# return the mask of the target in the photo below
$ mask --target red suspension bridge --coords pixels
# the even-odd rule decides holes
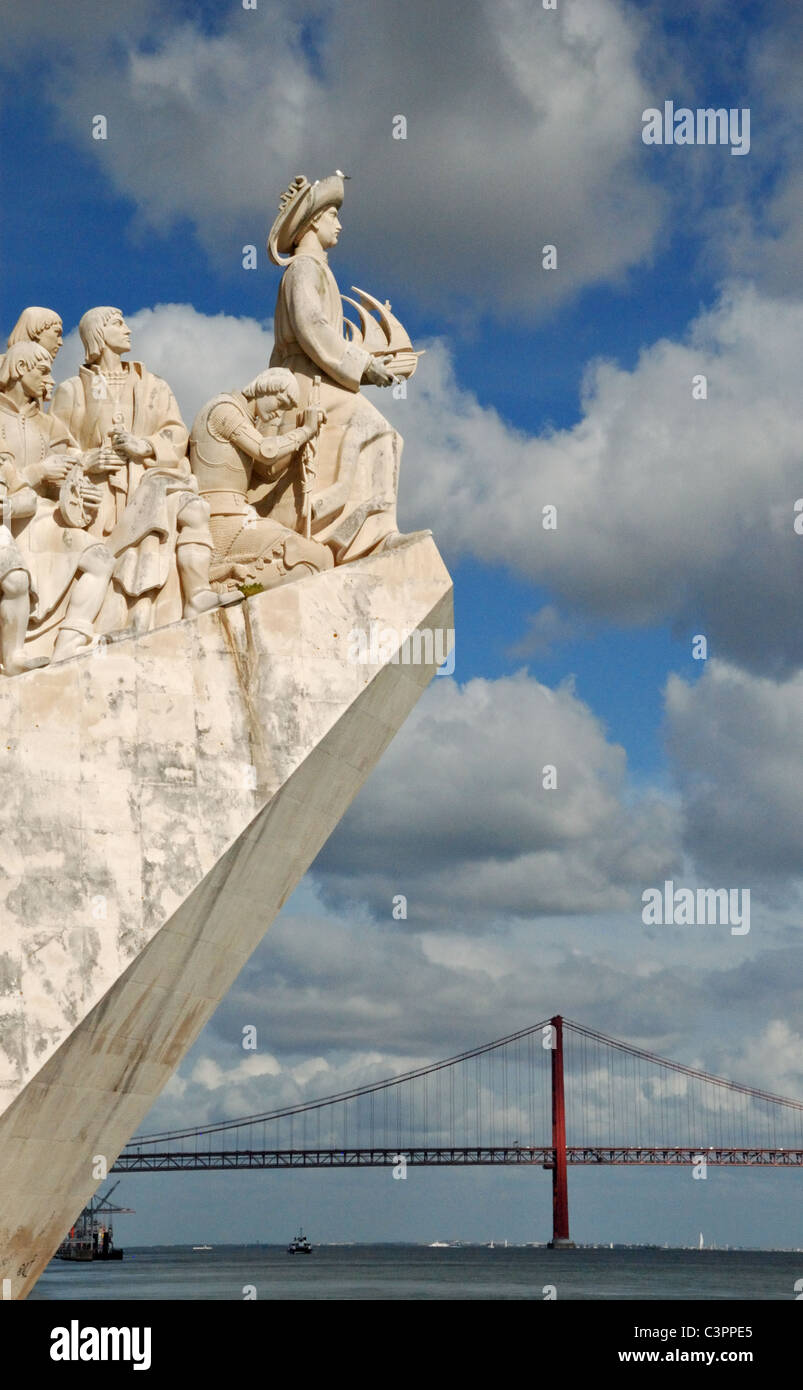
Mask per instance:
[[[280,1169],[397,1166],[537,1165],[552,1172],[554,1246],[570,1246],[567,1171],[569,1165],[707,1165],[803,1168],[803,1102],[740,1084],[661,1057],[557,1016],[456,1056],[344,1092],[232,1120],[134,1137],[116,1160],[115,1172],[150,1172],[231,1169]]]

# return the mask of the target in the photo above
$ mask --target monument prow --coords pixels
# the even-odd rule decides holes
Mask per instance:
[[[24,1298],[98,1184],[98,1158],[111,1167],[349,805],[447,652],[453,626],[451,581],[432,539],[427,537],[245,600],[0,683],[5,736],[0,781],[5,809],[0,895],[0,1275],[15,1298]],[[358,639],[378,630],[382,649]],[[410,633],[438,635],[415,643],[412,662]]]

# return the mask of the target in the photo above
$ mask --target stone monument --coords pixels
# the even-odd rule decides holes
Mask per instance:
[[[259,364],[245,389],[221,389],[187,431],[169,387],[137,363],[122,364],[130,339],[119,309],[93,309],[82,319],[86,366],[48,400],[62,323],[52,311],[26,310],[0,368],[0,711],[3,721],[0,899],[0,1271],[5,1297],[24,1298],[114,1159],[139,1125],[434,674],[434,649],[446,654],[452,631],[452,584],[428,532],[400,536],[395,513],[401,440],[359,388],[411,375],[418,359],[397,320],[376,318],[361,331],[386,352],[360,347],[342,317],[325,251],[336,239],[343,177],[312,184],[299,178],[283,198],[270,243],[289,262],[282,283],[273,366]],[[375,625],[399,639],[365,661],[354,661],[354,635]],[[443,630],[447,640],[416,643],[422,662],[409,664],[410,636]]]
[[[285,268],[278,294],[274,322],[275,345],[270,364],[290,368],[299,381],[301,408],[319,402],[325,413],[315,459],[316,493],[311,502],[311,532],[318,539],[327,541],[338,564],[401,542],[396,523],[396,504],[402,444],[400,436],[361,392],[360,385],[388,386],[413,374],[418,359],[408,340],[399,345],[384,339],[385,358],[371,351],[352,324],[350,340],[344,337],[344,317],[338,285],[328,263],[328,251],[336,245],[342,228],[337,214],[344,198],[344,176],[339,173],[313,184],[299,175],[285,192],[267,244],[272,259]],[[297,527],[304,500],[303,480],[285,476],[273,491],[272,514],[289,526]],[[376,336],[382,343],[381,326],[373,320]]]

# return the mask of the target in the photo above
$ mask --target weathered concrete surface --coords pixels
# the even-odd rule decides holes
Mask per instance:
[[[434,664],[357,664],[348,657],[354,629],[451,629],[451,583],[432,540],[425,541],[250,599],[247,604],[112,646],[105,655],[79,659],[5,682],[0,691],[6,734],[2,774],[4,855],[0,878],[0,1057],[4,1060],[0,1113],[0,1278],[11,1280],[11,1297],[24,1297],[97,1184],[92,1161],[101,1153],[111,1166],[348,806],[435,671]]]

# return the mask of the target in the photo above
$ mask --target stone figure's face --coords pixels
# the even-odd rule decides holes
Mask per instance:
[[[42,401],[50,399],[54,384],[49,364],[37,363],[23,374],[20,379],[24,393],[29,399]]]
[[[105,323],[103,331],[106,346],[119,356],[129,352],[131,345],[131,332],[121,314],[116,314]]]
[[[279,394],[278,396],[257,396],[257,416],[265,425],[282,411],[287,409],[288,396]]]
[[[38,341],[50,354],[54,359],[62,345],[63,339],[62,325],[59,321],[49,325],[40,333]]]
[[[257,419],[266,424],[276,412],[278,399],[276,395],[264,395],[256,398],[255,405]]]
[[[342,228],[336,207],[329,207],[321,214],[317,222],[317,233],[322,249],[327,250],[336,245]]]
[[[289,409],[291,402],[289,395],[282,393],[259,396],[255,402],[257,416],[263,423],[267,423],[277,415]]]

